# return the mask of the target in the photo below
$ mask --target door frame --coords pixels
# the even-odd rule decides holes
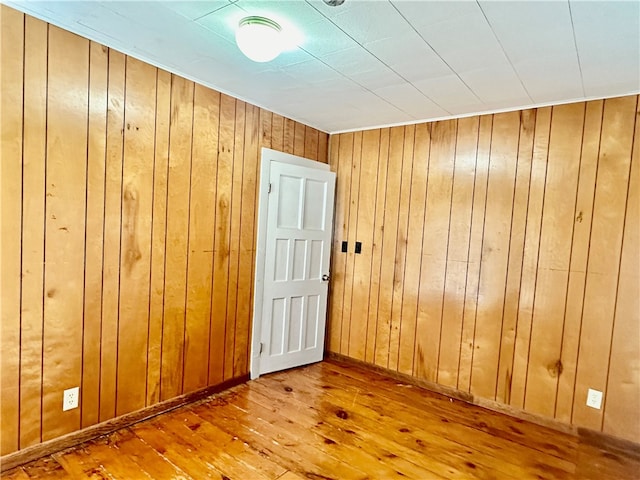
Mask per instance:
[[[271,168],[271,162],[277,162],[305,167],[319,170],[330,171],[329,165],[324,163],[271,149],[263,146],[261,150],[258,206],[256,250],[256,259],[254,279],[254,293],[251,350],[250,367],[250,379],[259,378],[260,372],[260,348],[262,329],[262,316],[264,289],[264,281],[267,220],[269,196],[269,184]]]

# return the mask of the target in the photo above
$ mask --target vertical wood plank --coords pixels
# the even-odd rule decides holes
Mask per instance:
[[[42,364],[43,371],[42,440],[48,440],[78,429],[81,423],[79,409],[62,412],[62,390],[81,385],[84,257],[87,135],[89,41],[52,26],[49,30],[49,63],[57,68],[49,70],[48,87],[46,204],[45,288],[43,346],[44,354]]]
[[[295,121],[284,117],[283,134],[283,142],[282,146],[285,153],[294,154],[295,144]]]
[[[638,267],[640,263],[640,123],[636,120],[629,188],[626,204],[626,210],[616,307],[606,390],[607,394],[604,407],[603,431],[635,442],[640,437],[640,411],[637,407],[640,396],[640,384],[638,380],[640,371],[640,295],[640,275]]]
[[[108,48],[91,41],[90,47],[89,82],[89,109],[87,165],[87,190],[84,301],[84,333],[81,395],[82,427],[99,423],[100,390],[100,359],[102,308],[103,245],[104,231],[106,131],[107,127],[107,92]]]
[[[635,96],[605,100],[592,225],[585,290],[585,296],[576,380],[573,416],[573,422],[577,425],[599,430],[602,426],[602,411],[587,407],[585,403],[588,387],[604,392],[606,385],[607,366],[610,353],[623,232],[625,208],[629,186],[630,163],[637,103]]]
[[[329,135],[323,132],[319,132],[318,141],[318,156],[317,160],[323,163],[329,163],[328,151],[329,145]]]
[[[342,296],[343,288],[342,279],[338,280],[338,271],[340,267],[344,262],[345,258],[340,249],[343,235],[344,213],[343,202],[345,178],[339,173],[343,170],[340,168],[339,153],[341,135],[335,135],[331,137],[331,149],[329,157],[329,167],[331,171],[336,173],[335,209],[333,221],[333,239],[331,259],[331,277],[329,285],[329,293],[327,303],[327,330],[326,347],[329,351],[336,352],[340,352],[340,330],[342,318],[340,314],[338,303],[342,304]]]
[[[525,408],[530,411],[552,417],[554,413],[558,377],[562,371],[560,355],[568,276],[575,211],[575,205],[584,119],[584,104],[572,104],[554,107],[548,153],[547,177],[543,205],[543,212],[538,260],[538,273],[535,287],[529,359],[526,383]]]
[[[340,246],[343,220],[341,217],[342,213],[342,193],[341,189],[343,180],[340,174],[340,165],[338,153],[341,135],[333,135],[330,140],[331,144],[328,161],[329,167],[336,175],[336,185],[334,205],[333,228],[333,235],[331,247],[331,265],[330,269],[331,273],[329,284],[329,291],[327,297],[327,323],[325,343],[325,350],[332,352],[336,352],[340,351],[340,326],[337,315],[339,313],[336,299],[341,298],[340,294],[336,295],[336,290],[342,290],[342,284],[336,279],[336,272],[338,268],[338,263],[344,260],[340,250]]]
[[[102,306],[99,417],[100,422],[115,417],[116,407],[117,336],[118,327],[119,272],[120,260],[120,236],[122,205],[122,163],[124,127],[125,55],[110,50],[108,60],[107,126],[106,131],[106,153],[104,222],[102,271]]]
[[[365,356],[367,324],[369,313],[369,285],[371,274],[371,268],[373,237],[373,226],[375,214],[375,204],[372,200],[376,196],[379,144],[379,130],[364,131],[362,138],[362,152],[358,206],[357,213],[354,212],[354,216],[357,220],[357,241],[362,242],[362,253],[354,256],[353,289],[351,299],[351,314],[349,324],[349,356],[363,361]]]
[[[272,144],[271,148],[280,151],[284,151],[284,118],[277,114],[273,114],[272,118],[271,127],[271,140]]]
[[[167,209],[168,200],[167,193],[170,121],[171,109],[171,74],[161,70],[156,71],[156,88],[155,151],[153,181],[153,215],[151,239],[150,299],[147,362],[147,375],[146,390],[147,406],[160,401],[162,336],[163,332],[164,306],[164,289]]]
[[[329,338],[329,343],[333,351],[342,352],[342,339],[348,332],[344,327],[343,319],[344,293],[346,288],[347,254],[341,251],[341,245],[348,240],[349,228],[349,218],[351,199],[351,192],[353,152],[353,134],[340,135],[339,140],[332,149],[332,158],[336,158],[333,163],[339,166],[336,172],[336,202],[333,232],[335,243],[334,251],[336,254],[331,273],[331,334]]]
[[[414,353],[414,375],[434,381],[436,379],[439,348],[448,238],[454,165],[457,120],[437,122],[432,127],[430,157],[423,239],[422,262],[416,333],[416,349]]]
[[[120,271],[120,287],[118,349],[117,396],[116,415],[121,415],[144,407],[146,403],[147,335],[149,323],[152,209],[153,203],[153,181],[155,102],[156,96],[156,68],[127,56],[126,65],[125,119],[123,159],[123,202]]]
[[[377,184],[376,189],[374,227],[372,249],[371,276],[369,290],[369,303],[366,338],[365,361],[373,364],[375,357],[378,321],[378,303],[380,290],[381,270],[383,246],[386,188],[388,171],[390,128],[380,129],[380,144],[378,158]]]
[[[509,403],[515,339],[517,327],[518,300],[520,293],[520,286],[522,278],[522,268],[524,253],[525,235],[533,149],[536,115],[536,110],[526,110],[521,112],[520,138],[519,140],[516,177],[511,225],[511,233],[504,307],[502,315],[503,319],[496,390],[496,399],[503,403]]]
[[[586,109],[578,187],[574,223],[574,228],[566,302],[561,360],[563,369],[558,381],[555,417],[570,424],[573,406],[575,378],[584,295],[584,290],[593,208],[593,204],[602,122],[603,101],[586,102]]]
[[[227,380],[233,377],[234,357],[237,320],[237,312],[236,308],[237,302],[240,247],[241,224],[243,220],[242,215],[242,186],[245,128],[245,111],[246,103],[241,101],[237,100],[236,105],[232,163],[232,183],[230,213],[230,231],[229,264],[227,297],[225,341],[224,379]]]
[[[194,112],[189,229],[186,328],[186,338],[184,359],[185,373],[182,391],[190,392],[208,385],[209,347],[211,316],[211,297],[213,262],[214,219],[211,214],[215,208],[216,155],[218,148],[219,110],[220,93],[196,84],[194,95]]]
[[[353,136],[352,165],[350,176],[350,196],[347,238],[350,247],[346,256],[346,264],[344,278],[344,299],[342,309],[342,324],[341,351],[348,355],[350,343],[350,332],[351,318],[353,307],[352,302],[354,278],[355,258],[355,244],[359,239],[357,229],[359,202],[359,193],[361,169],[362,137],[362,132],[356,132]]]
[[[422,123],[416,126],[411,181],[411,190],[408,222],[406,256],[401,314],[402,320],[400,333],[398,357],[398,371],[407,374],[411,374],[413,370],[413,365],[418,299],[420,288],[420,281],[424,224],[424,209],[426,198],[430,148],[430,125]]]
[[[307,158],[318,161],[320,161],[318,154],[318,148],[319,134],[318,130],[308,126],[305,126],[304,143],[304,157]]]
[[[500,343],[501,320],[504,303],[504,294],[507,272],[515,177],[515,169],[518,149],[519,127],[519,113],[511,113],[494,115],[493,131],[489,169],[486,205],[485,226],[482,247],[478,306],[472,365],[471,391],[485,398],[494,398],[496,386],[496,374],[498,363],[498,351]]]
[[[542,221],[543,201],[547,168],[547,157],[552,116],[552,108],[542,108],[537,110],[529,191],[528,207],[524,243],[524,249],[518,308],[517,324],[512,371],[510,395],[510,404],[519,408],[524,408],[526,376],[528,362],[532,323],[534,291],[537,273],[538,254],[540,246],[540,233]]]
[[[274,140],[272,137],[272,122],[275,115],[270,112],[260,108],[259,118],[260,116],[260,145],[261,147],[277,149],[274,145]]]
[[[374,363],[385,368],[389,365],[390,332],[391,326],[396,247],[398,222],[398,211],[396,206],[399,205],[401,192],[401,180],[404,139],[404,127],[392,127],[389,133],[389,142],[384,211],[382,250],[382,261],[380,267],[380,279],[377,308],[376,340],[375,344]]]
[[[484,233],[484,220],[486,209],[486,201],[489,166],[489,156],[492,137],[493,123],[493,115],[480,116],[475,173],[473,192],[473,202],[471,216],[469,248],[465,287],[465,302],[463,312],[461,343],[459,351],[459,367],[457,388],[462,391],[468,392],[470,388],[472,359],[473,355],[479,282],[480,278],[480,263],[482,251],[482,240]]]
[[[299,156],[305,156],[305,134],[306,126],[298,122],[294,122],[294,139],[293,154]]]
[[[161,386],[160,399],[164,400],[172,398],[182,393],[182,382],[184,373],[183,352],[184,347],[187,261],[189,225],[189,204],[194,84],[173,74],[171,93],[171,114],[169,152],[169,164],[167,192],[167,212],[164,290],[165,294],[161,362]]]
[[[389,369],[397,370],[399,354],[400,335],[403,321],[402,314],[404,287],[406,283],[405,274],[408,239],[409,219],[413,169],[413,158],[415,139],[415,125],[404,126],[404,139],[399,208],[398,212],[398,227],[396,241],[396,249],[394,270],[393,291],[389,345]]]
[[[251,314],[253,302],[253,291],[255,263],[255,228],[257,212],[256,205],[257,199],[259,154],[258,149],[258,114],[257,107],[247,104],[246,113],[243,162],[242,193],[241,203],[242,207],[241,217],[242,221],[240,228],[238,287],[236,307],[236,336],[233,355],[233,378],[249,373],[249,367],[251,320]]]
[[[0,152],[2,156],[1,194],[2,202],[1,231],[2,245],[2,269],[1,273],[2,293],[2,319],[0,323],[0,333],[2,353],[0,357],[0,378],[2,394],[2,401],[0,405],[0,454],[4,455],[19,449],[20,401],[20,311],[21,237],[15,233],[20,232],[22,203],[21,199],[22,177],[21,161],[23,136],[23,117],[24,15],[1,4],[0,9],[0,34],[2,39],[0,65],[2,72],[0,79],[1,90],[0,105],[2,113],[0,117],[2,137]]]
[[[228,284],[230,245],[231,211],[231,202],[233,178],[234,131],[235,125],[236,100],[222,93],[220,100],[220,126],[217,163],[216,194],[213,283],[210,356],[209,380],[210,384],[220,383],[224,377],[225,346],[226,330]]]
[[[462,338],[462,329],[468,260],[470,229],[473,200],[473,191],[475,174],[479,123],[478,116],[466,119],[459,119],[456,142],[451,205],[451,216],[448,237],[448,251],[442,317],[442,327],[440,353],[438,361],[437,381],[441,384],[455,387],[458,381],[459,355]]]
[[[24,26],[25,30],[24,61],[24,111],[22,173],[23,177],[22,220],[22,274],[20,364],[20,449],[24,448],[41,442],[42,369],[43,307],[44,250],[46,143],[47,42],[48,24],[26,15]]]

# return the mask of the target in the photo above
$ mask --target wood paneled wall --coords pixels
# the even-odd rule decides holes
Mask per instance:
[[[330,163],[338,178],[328,340],[331,351],[549,417],[640,442],[640,328],[639,279],[640,127],[637,96],[605,100],[331,136]],[[588,387],[605,392],[602,411],[585,406]],[[354,254],[354,242],[362,241],[362,254]],[[340,242],[348,241],[349,253],[340,253]]]
[[[200,388],[248,373],[259,157],[262,145],[326,162],[328,141],[327,134],[204,87],[0,5],[2,37],[2,229],[1,420],[0,451],[3,455]],[[80,408],[62,413],[62,390],[80,385]]]

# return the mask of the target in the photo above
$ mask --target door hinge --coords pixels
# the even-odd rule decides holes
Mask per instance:
[[[272,190],[272,185],[273,184],[269,183],[268,190],[268,194],[270,194]]]
[[[264,343],[261,342],[260,345],[259,352],[260,356],[263,352],[264,348]]]

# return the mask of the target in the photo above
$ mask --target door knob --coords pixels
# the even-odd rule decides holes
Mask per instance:
[[[328,274],[323,274],[322,277],[322,281],[329,281],[330,277]]]

